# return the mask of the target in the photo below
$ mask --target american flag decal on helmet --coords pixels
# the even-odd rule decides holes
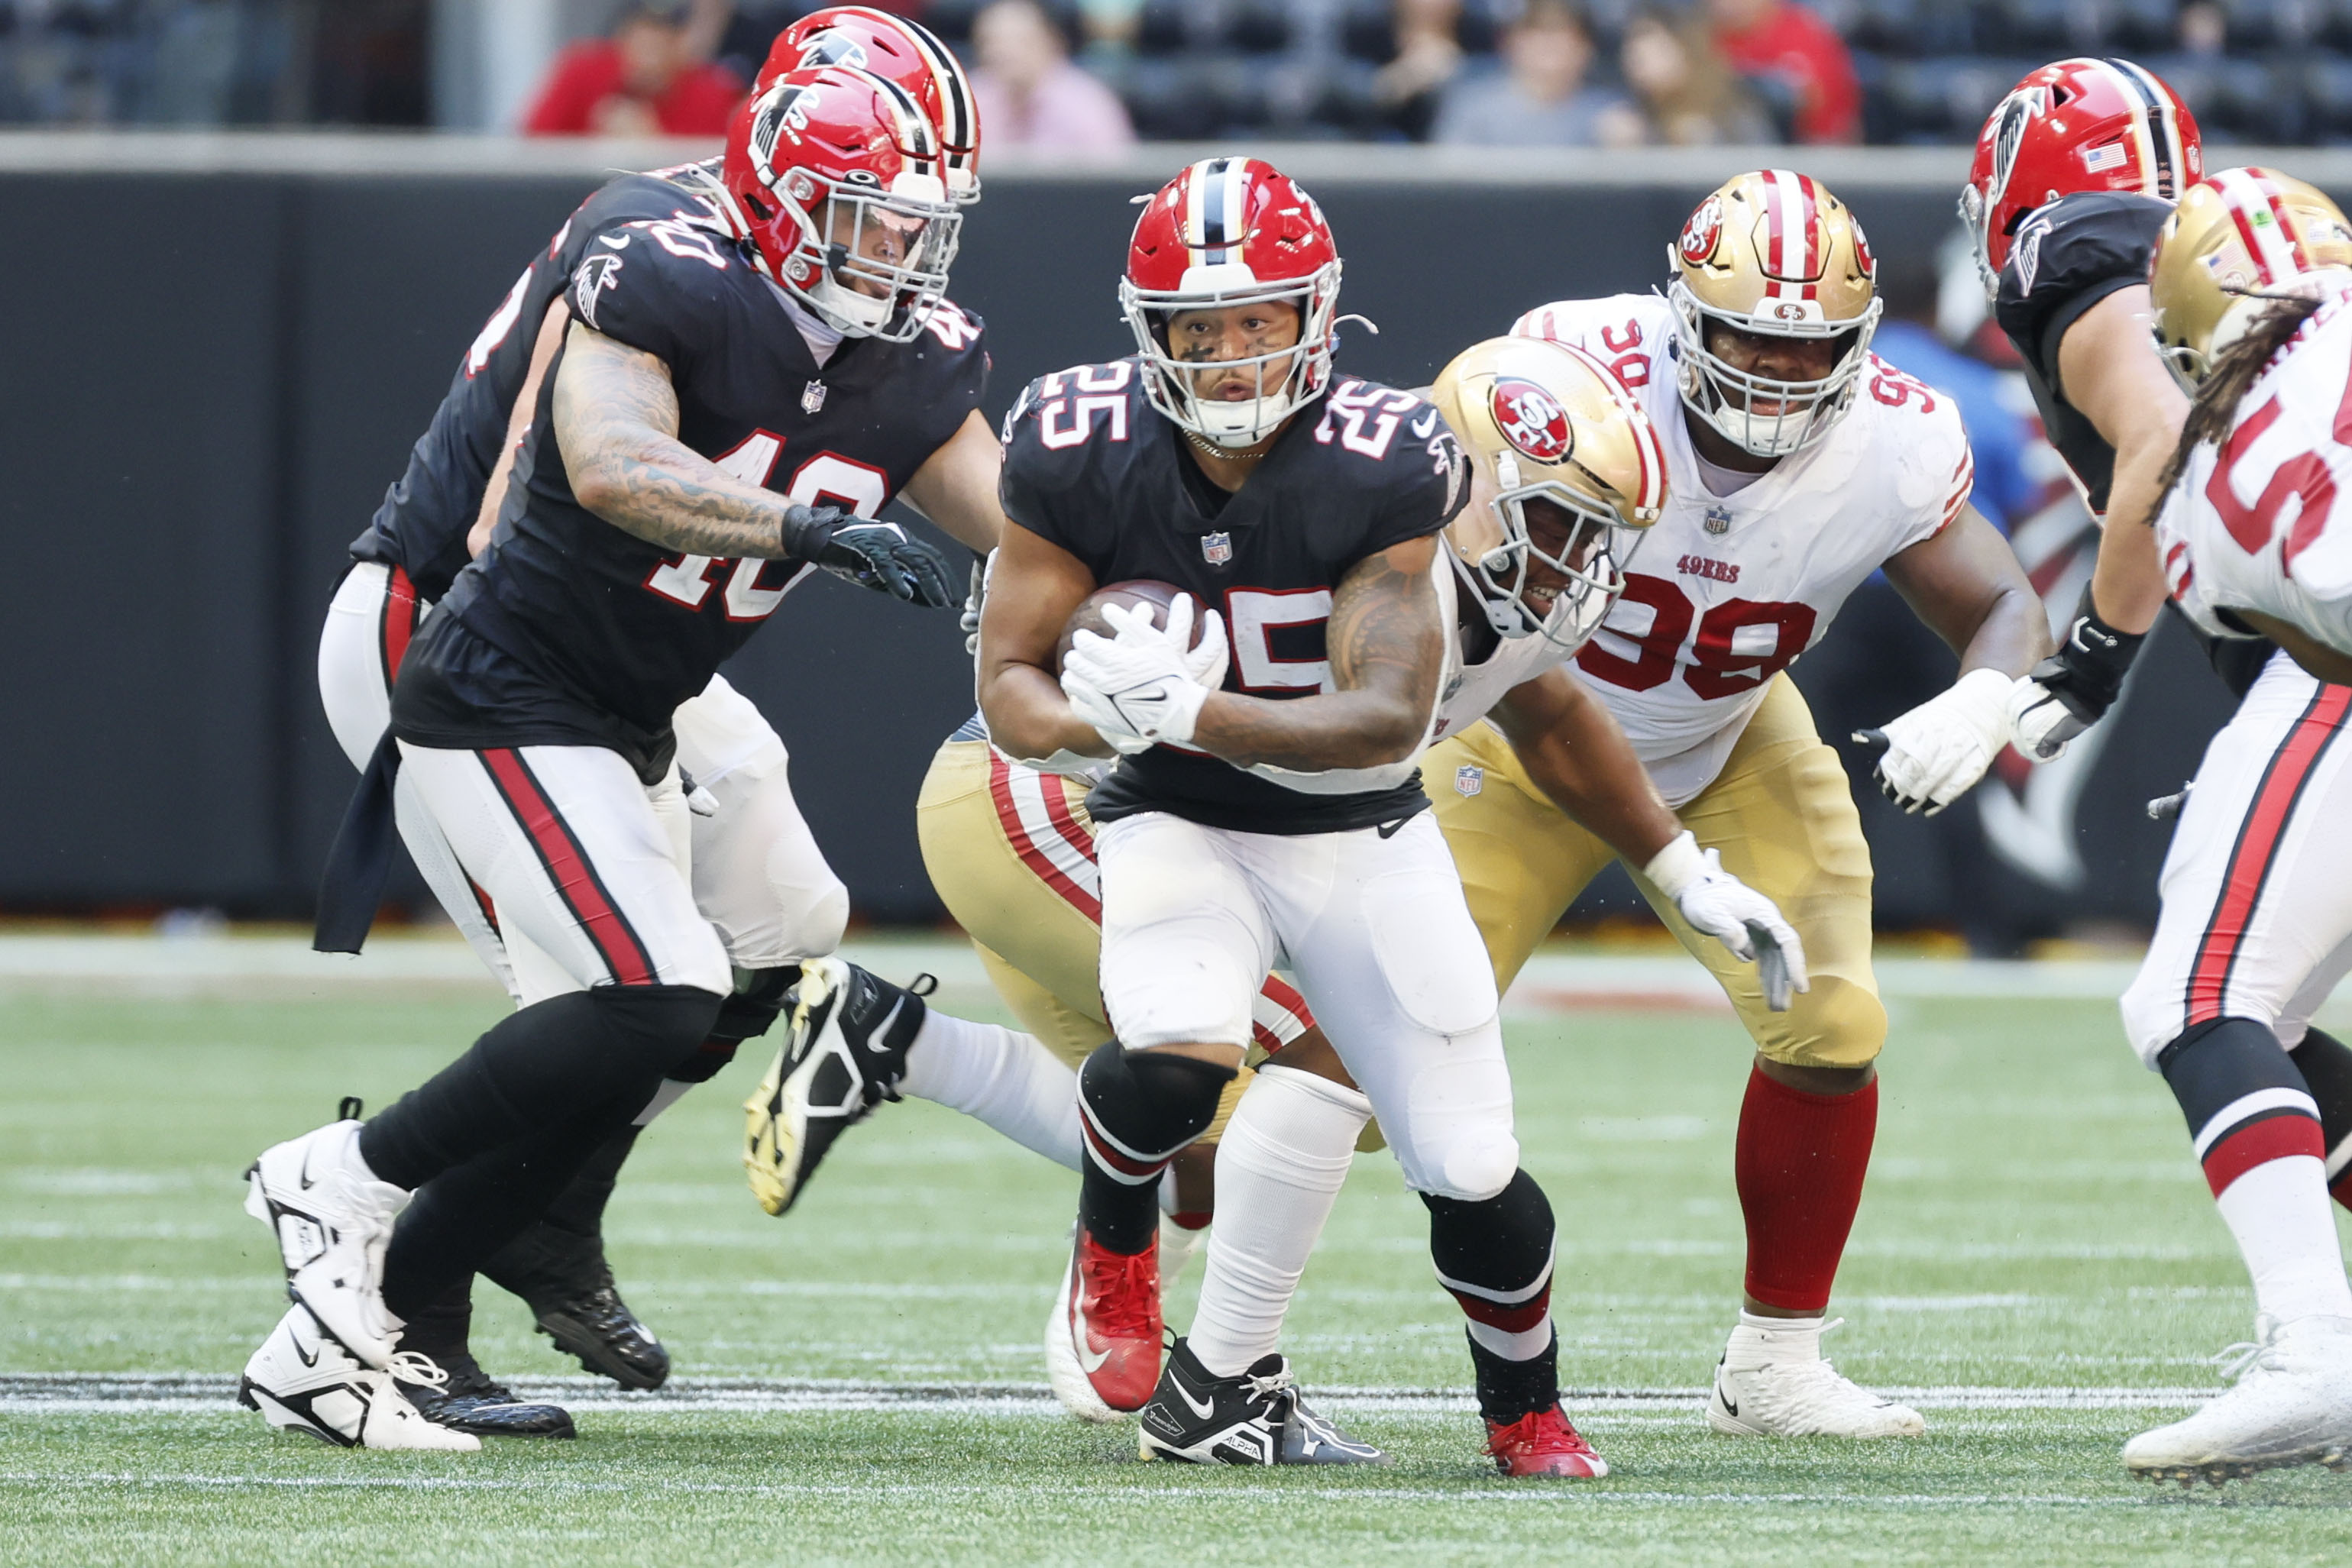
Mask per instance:
[[[2127,154],[2137,159],[2142,189],[2167,201],[2177,201],[2196,176],[2193,158],[2184,148],[2179,124],[2170,95],[2146,68],[2118,57],[2097,60],[2097,68],[2111,76],[2127,102],[2134,103]]]

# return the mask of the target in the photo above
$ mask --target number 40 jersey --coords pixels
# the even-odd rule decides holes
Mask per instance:
[[[1711,491],[1690,440],[1671,353],[1672,307],[1657,296],[1622,295],[1595,300],[1558,302],[1527,312],[1512,332],[1577,345],[1602,359],[1644,403],[1668,456],[1669,497],[1663,515],[1640,543],[1622,598],[1574,662],[1580,675],[1611,707],[1669,805],[1683,806],[1715,779],[1772,679],[1824,633],[1846,597],[1890,557],[1938,533],[1960,515],[1970,493],[1974,465],[1955,403],[1873,356],[1854,388],[1851,407],[1819,442],[1726,496]]]

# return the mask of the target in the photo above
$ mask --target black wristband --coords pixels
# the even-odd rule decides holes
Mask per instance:
[[[814,561],[830,543],[840,521],[840,514],[832,507],[814,507],[795,503],[787,508],[780,528],[780,547],[783,553],[782,559]]]
[[[2091,588],[2086,583],[2063,646],[2033,670],[2032,678],[2053,693],[2077,718],[2086,723],[2097,722],[2112,706],[2146,634],[2124,632],[2107,624],[2097,614]]]

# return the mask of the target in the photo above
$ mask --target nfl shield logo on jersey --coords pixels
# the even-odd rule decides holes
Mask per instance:
[[[1463,765],[1457,767],[1454,778],[1454,788],[1457,793],[1466,798],[1477,796],[1483,791],[1484,768],[1473,765]]]
[[[814,416],[821,411],[824,404],[828,390],[823,381],[811,381],[805,387],[800,402],[801,410],[805,415]]]
[[[1706,509],[1704,523],[1705,531],[1711,535],[1722,535],[1727,532],[1731,525],[1731,512],[1727,507],[1711,506]]]
[[[1230,560],[1233,553],[1230,534],[1226,532],[1216,532],[1202,537],[1201,540],[1202,550],[1204,560],[1211,565],[1223,565]]]

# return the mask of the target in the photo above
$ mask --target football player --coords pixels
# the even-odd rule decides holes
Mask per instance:
[[[1548,1201],[1519,1166],[1494,991],[1415,771],[1448,677],[1452,577],[1435,538],[1467,498],[1465,460],[1434,410],[1414,395],[1333,375],[1339,259],[1318,207],[1293,182],[1255,159],[1197,162],[1150,199],[1137,225],[1120,292],[1138,356],[1045,377],[1024,394],[1011,423],[1003,490],[1009,525],[982,620],[981,705],[997,745],[1013,757],[1119,756],[1088,799],[1099,861],[1102,994],[1115,1038],[1087,1057],[1078,1075],[1087,1153],[1055,1379],[1080,1376],[1109,1408],[1144,1411],[1143,1453],[1192,1458],[1247,1448],[1259,1462],[1355,1463],[1379,1458],[1306,1406],[1279,1354],[1219,1371],[1178,1341],[1162,1375],[1153,1192],[1171,1157],[1206,1130],[1253,1035],[1252,1000],[1280,952],[1431,1214],[1433,1257],[1475,1324],[1471,1348],[1492,1451],[1509,1474],[1593,1475],[1596,1459],[1560,1410],[1548,1304],[1553,1226]],[[1113,637],[1080,632],[1066,660],[1056,653],[1065,626],[1099,584],[1140,577],[1183,589],[1167,617],[1107,609]]]
[[[908,93],[862,71],[833,67],[788,74],[739,115],[721,173],[736,228],[665,220],[602,232],[569,275],[565,344],[540,392],[495,535],[411,643],[391,705],[401,772],[500,923],[560,967],[572,986],[528,1003],[436,1078],[364,1125],[349,1118],[263,1154],[247,1206],[280,1234],[296,1308],[248,1364],[243,1393],[275,1424],[365,1446],[472,1447],[469,1435],[403,1418],[396,1385],[417,1371],[414,1353],[394,1354],[402,1325],[543,1211],[593,1154],[649,1105],[663,1080],[688,1077],[734,989],[728,951],[688,883],[672,716],[814,566],[921,604],[949,603],[944,562],[929,548],[869,518],[903,486],[987,526],[986,486],[944,483],[995,444],[975,412],[986,363],[979,326],[941,297],[959,220],[929,118]],[[914,1004],[898,1020],[908,1032],[948,1023]]]
[[[1706,1414],[1717,1430],[1742,1436],[1896,1437],[1923,1430],[1917,1413],[1859,1388],[1820,1355],[1832,1287],[1861,1195],[1878,1113],[1875,1066],[1888,1027],[1871,969],[1870,860],[1843,772],[1784,669],[1828,629],[1846,596],[1880,569],[1961,660],[1954,686],[1885,725],[1879,787],[1911,810],[1938,811],[1974,784],[2010,739],[2009,691],[2050,647],[2039,599],[2005,540],[1969,507],[1971,456],[1952,402],[1869,353],[1878,313],[1874,263],[1860,224],[1818,181],[1788,170],[1738,175],[1700,204],[1670,247],[1667,293],[1549,304],[1522,316],[1515,333],[1579,345],[1608,361],[1643,402],[1667,452],[1670,495],[1617,607],[1576,659],[1577,672],[1616,716],[1652,777],[1702,849],[1787,914],[1802,943],[1811,983],[1786,1011],[1773,1011],[1755,973],[1695,936],[1654,862],[1635,880],[1664,921],[1716,975],[1757,1046],[1736,1134],[1735,1172],[1748,1240],[1744,1301],[1714,1379]],[[1437,810],[1500,985],[1505,987],[1613,851],[1538,788],[1502,735],[1481,729],[1446,741],[1430,753]]]
[[[2330,1459],[2352,1448],[2352,1303],[2327,1186],[2352,1160],[2352,1134],[2342,1119],[2352,1084],[2343,1047],[2309,1029],[2310,1013],[2352,967],[2352,914],[2338,826],[2352,805],[2352,757],[2337,747],[2352,696],[2352,676],[2336,485],[2346,462],[2342,414],[2352,340],[2352,227],[2321,192],[2265,169],[2225,169],[2189,189],[2157,235],[2150,296],[2164,355],[2195,391],[2155,532],[2175,601],[2203,635],[2267,657],[2237,712],[2210,743],[2183,806],[2161,874],[2162,913],[2146,960],[2121,1005],[2131,1044],[2175,1089],[2210,1186],[2251,1270],[2257,1305],[2256,1340],[2237,1362],[2235,1385],[2184,1420],[2137,1436],[2124,1448],[2126,1467],[2151,1479],[2222,1479],[2265,1468]]]

